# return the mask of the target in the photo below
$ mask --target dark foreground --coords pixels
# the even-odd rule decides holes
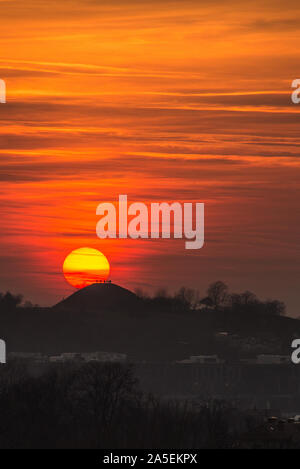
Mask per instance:
[[[300,433],[296,422],[273,419],[255,411],[237,411],[229,401],[175,401],[158,398],[140,391],[139,384],[135,378],[132,370],[128,365],[95,363],[77,364],[52,364],[42,372],[24,365],[20,360],[9,364],[1,369],[0,382],[0,448],[55,448],[128,449],[132,448],[149,449],[172,448],[177,450],[183,448],[196,449],[207,448],[300,448]]]

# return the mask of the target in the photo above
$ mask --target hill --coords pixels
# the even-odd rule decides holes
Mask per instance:
[[[51,308],[21,308],[8,312],[0,311],[0,337],[7,341],[7,351],[39,352],[53,354],[69,351],[81,352],[98,350],[125,353],[130,359],[140,361],[169,361],[185,359],[192,355],[207,354],[217,354],[221,357],[232,360],[261,353],[278,353],[291,354],[290,346],[293,338],[300,337],[300,321],[292,318],[262,314],[246,314],[237,312],[208,310],[196,311],[167,312],[157,307],[152,309],[133,293],[114,284],[95,284],[80,290]]]
[[[118,309],[127,310],[133,308],[137,308],[139,301],[136,295],[132,292],[124,288],[112,283],[96,283],[79,290],[74,293],[54,306],[53,309],[62,311],[85,312],[89,311],[90,312],[113,311]]]

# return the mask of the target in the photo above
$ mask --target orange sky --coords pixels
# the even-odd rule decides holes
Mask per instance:
[[[0,104],[0,165],[1,243],[0,260],[1,290],[12,289],[41,304],[51,304],[72,291],[62,275],[62,261],[71,250],[85,246],[101,249],[110,261],[112,281],[131,288],[142,287],[150,291],[164,285],[172,290],[183,285],[199,288],[202,293],[211,281],[221,279],[228,282],[233,291],[252,290],[263,298],[274,297],[286,301],[289,314],[300,315],[298,292],[299,273],[299,184],[300,106],[292,105],[290,97],[292,80],[299,77],[300,5],[296,2],[261,1],[257,6],[253,2],[223,1],[142,1],[50,0],[0,1],[1,25],[0,76],[7,83],[7,104]],[[101,240],[96,237],[96,206],[101,202],[116,201],[119,194],[128,194],[128,201],[200,201],[206,203],[205,247],[198,251],[186,251],[182,240]]]

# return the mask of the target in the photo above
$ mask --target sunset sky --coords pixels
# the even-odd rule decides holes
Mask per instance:
[[[72,292],[62,273],[62,263],[70,251],[87,246],[101,250],[110,261],[112,281],[128,288],[142,288],[150,292],[165,286],[171,292],[182,285],[197,288],[203,293],[210,282],[220,279],[228,283],[232,291],[252,290],[262,298],[277,298],[286,302],[289,315],[300,316],[299,276],[300,272],[300,191],[299,187],[300,107],[291,102],[291,81],[300,77],[300,2],[200,1],[54,0],[0,1],[1,24],[0,77],[7,82],[7,104],[0,104],[0,193],[1,215],[0,248],[0,291],[10,290],[42,305],[51,305]],[[205,202],[205,246],[197,251],[186,251],[182,240],[100,240],[96,235],[96,207],[101,202],[116,202],[119,194],[128,194],[128,201],[155,202]]]

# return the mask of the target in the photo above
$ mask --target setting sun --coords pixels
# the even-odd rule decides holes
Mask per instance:
[[[82,288],[92,284],[106,280],[108,278],[110,270],[110,266],[106,257],[99,251],[92,248],[84,247],[72,251],[65,259],[63,265],[63,270],[66,280],[73,286],[77,288]]]

